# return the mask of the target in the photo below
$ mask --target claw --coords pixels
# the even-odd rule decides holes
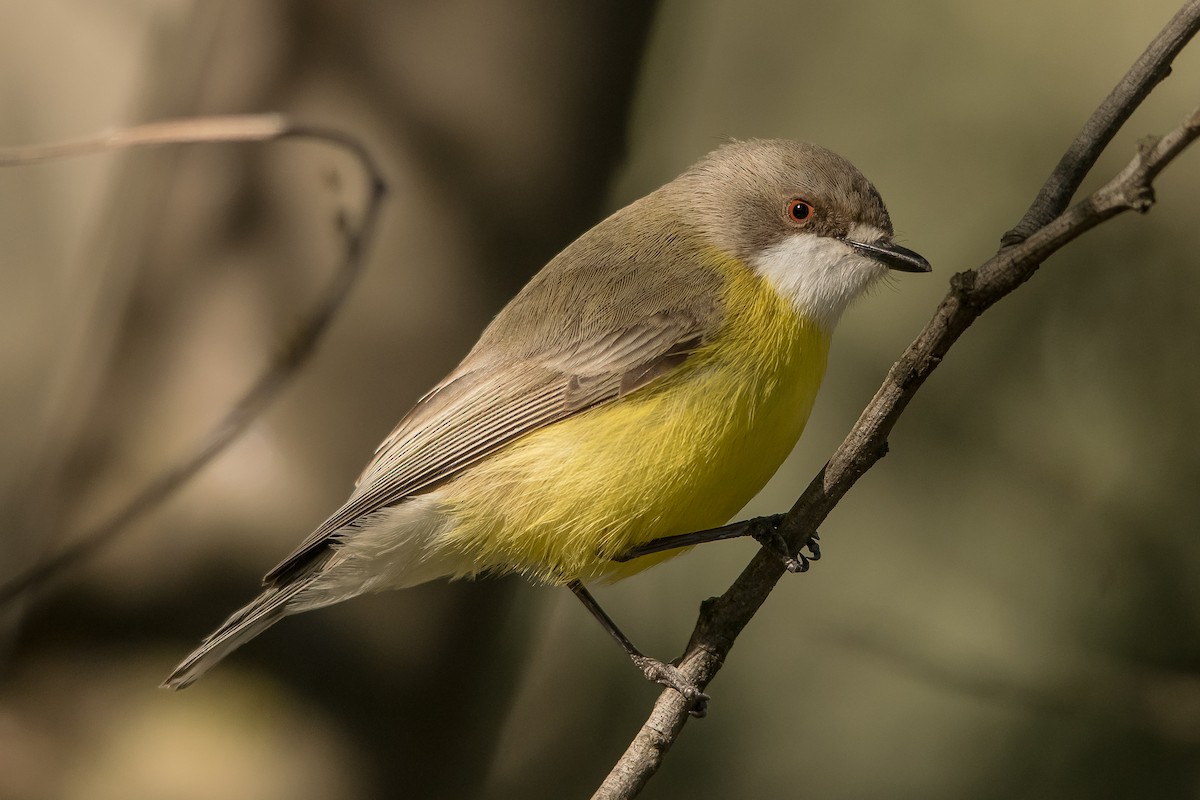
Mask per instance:
[[[810,561],[821,560],[821,551],[818,541],[819,535],[814,530],[805,546],[811,555],[807,556],[801,551],[792,556],[786,542],[778,531],[778,527],[784,515],[774,515],[769,517],[761,517],[751,520],[750,535],[766,549],[779,557],[788,571],[795,574],[807,572],[810,568]]]
[[[749,530],[751,536],[765,549],[779,557],[788,571],[794,573],[808,571],[808,560],[803,554],[791,555],[785,541],[778,531],[778,526],[784,515],[774,515],[767,517],[761,517],[751,520]]]
[[[810,553],[810,560],[815,561],[820,560],[821,556],[821,549],[819,543],[819,533],[815,530],[810,536],[806,546]]]
[[[710,697],[685,678],[677,667],[647,656],[632,656],[632,660],[648,680],[661,684],[678,692],[692,703],[688,713],[695,718],[704,717],[707,713],[707,708]]]

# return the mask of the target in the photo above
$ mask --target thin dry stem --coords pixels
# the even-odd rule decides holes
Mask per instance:
[[[48,161],[94,154],[141,146],[228,142],[265,141],[287,135],[292,125],[280,114],[257,114],[168,120],[115,129],[61,142],[9,147],[0,147],[0,167],[31,165]]]
[[[1137,107],[1159,82],[1169,76],[1173,59],[1200,30],[1200,0],[1189,0],[1160,32],[1087,121],[1059,162],[1020,221],[1002,237],[1002,246],[1014,245],[1048,223],[1065,209],[1102,152]]]

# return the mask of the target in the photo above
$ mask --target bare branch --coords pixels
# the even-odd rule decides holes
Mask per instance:
[[[1020,221],[1002,237],[1002,246],[1014,245],[1048,223],[1064,210],[1104,149],[1134,111],[1159,82],[1169,76],[1173,59],[1200,29],[1200,0],[1189,0],[1160,32],[1099,107],[1093,113],[1061,159],[1033,202]]]
[[[1039,225],[1030,235],[1007,247],[976,269],[952,276],[950,289],[923,330],[889,371],[888,376],[841,445],[785,516],[778,530],[796,553],[857,480],[887,453],[887,435],[917,391],[961,334],[988,308],[1030,278],[1046,258],[1088,230],[1125,211],[1147,212],[1153,203],[1153,179],[1200,135],[1200,111],[1198,107],[1179,127],[1140,148],[1133,161],[1113,179],[1079,203]],[[724,594],[705,602],[679,667],[684,678],[703,690],[720,669],[735,640],[771,592],[784,571],[783,561],[763,548]],[[608,800],[635,797],[654,774],[688,719],[689,701],[673,690],[662,691],[651,714],[593,797]],[[1129,112],[1154,87],[1152,83],[1134,99],[1129,99]],[[1141,90],[1123,83],[1113,95]],[[1164,64],[1178,51],[1166,49],[1159,54]],[[1089,135],[1109,139],[1112,133],[1097,129]],[[1057,169],[1046,186],[1060,182]],[[1198,2],[1190,2],[1183,11],[1195,10]],[[1168,27],[1178,24],[1182,11]]]
[[[280,114],[259,114],[170,120],[143,124],[127,128],[120,128],[62,142],[12,147],[0,147],[0,167],[30,165],[52,160],[95,154],[133,147],[155,145],[251,141],[263,141],[287,135],[289,124]]]
[[[328,143],[348,152],[357,159],[367,178],[363,214],[357,229],[341,223],[338,228],[344,237],[343,257],[334,275],[285,344],[226,415],[178,462],[169,466],[119,510],[55,554],[0,587],[0,607],[73,566],[115,540],[136,519],[161,504],[242,433],[277,396],[311,354],[360,273],[364,254],[375,232],[385,190],[383,174],[367,149],[356,139],[340,131],[296,124],[277,114],[182,119],[145,124],[60,143],[0,149],[0,167],[33,164],[53,159],[93,154],[136,146],[277,140],[287,138],[306,138]]]

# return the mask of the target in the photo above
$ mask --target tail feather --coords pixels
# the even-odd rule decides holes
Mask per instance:
[[[197,649],[181,662],[164,682],[161,687],[177,690],[187,687],[241,645],[258,635],[295,609],[288,606],[298,593],[309,585],[310,581],[301,579],[282,586],[269,588],[247,605],[233,614],[215,631],[206,638]]]

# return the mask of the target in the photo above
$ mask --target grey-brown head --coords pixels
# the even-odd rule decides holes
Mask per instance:
[[[890,216],[877,190],[853,164],[837,154],[813,144],[777,139],[736,141],[715,150],[662,190],[673,207],[686,214],[715,248],[737,258],[768,279],[784,295],[823,326],[831,329],[848,304],[889,269],[913,272],[929,272],[929,263],[918,254],[896,244]]]

